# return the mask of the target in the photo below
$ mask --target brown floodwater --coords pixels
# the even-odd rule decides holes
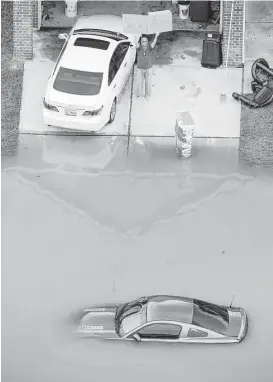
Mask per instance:
[[[16,156],[2,158],[2,377],[4,382],[65,382],[108,381],[133,382],[138,380],[209,382],[229,381],[268,382],[272,380],[273,331],[272,327],[273,189],[273,175],[239,162],[237,140],[205,139],[195,140],[191,159],[183,160],[176,157],[173,139],[145,139],[138,144],[132,137],[128,151],[126,138],[49,137],[21,136]],[[81,307],[103,303],[121,302],[152,294],[171,294],[198,298],[221,304],[230,304],[235,294],[233,305],[245,308],[249,318],[249,330],[244,342],[234,345],[172,345],[144,344],[98,341],[78,338],[74,333],[76,312]]]

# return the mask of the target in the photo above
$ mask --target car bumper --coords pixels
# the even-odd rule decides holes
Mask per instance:
[[[52,126],[72,130],[92,132],[97,132],[101,130],[108,122],[107,117],[103,114],[96,116],[84,117],[80,116],[76,117],[72,116],[66,116],[60,113],[53,111],[51,111],[43,107],[43,119],[45,124]]]
[[[241,342],[245,337],[247,333],[248,329],[248,319],[246,313],[243,309],[240,309],[242,316],[242,328],[240,332],[238,337],[238,341]]]

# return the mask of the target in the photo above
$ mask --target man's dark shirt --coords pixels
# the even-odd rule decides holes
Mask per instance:
[[[142,46],[139,47],[137,51],[138,58],[137,61],[137,68],[142,69],[148,69],[152,67],[153,65],[153,49],[150,43],[149,42],[145,51]]]

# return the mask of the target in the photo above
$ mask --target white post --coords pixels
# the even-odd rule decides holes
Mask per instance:
[[[225,69],[227,70],[229,55],[230,43],[231,33],[232,25],[234,10],[234,6],[235,0],[232,0],[232,4],[231,13],[229,29],[229,35],[228,40],[227,53]]]
[[[245,39],[246,23],[246,0],[244,0],[244,5],[243,22],[243,44],[242,49],[243,47],[242,62],[244,65],[245,61]]]
[[[242,87],[241,91],[243,95],[244,92],[244,84],[245,76],[244,78],[245,72],[245,41],[246,23],[246,0],[244,0],[244,5],[243,22],[243,38],[242,45],[243,43],[242,50]]]
[[[224,0],[221,0],[220,3],[220,15],[219,30],[219,31],[222,36],[223,30],[223,12],[224,4]]]
[[[39,31],[41,27],[42,15],[42,5],[41,0],[37,0],[38,2],[38,31]]]

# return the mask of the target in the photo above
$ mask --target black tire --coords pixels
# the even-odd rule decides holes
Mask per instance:
[[[115,119],[116,116],[117,102],[116,98],[115,98],[111,106],[109,118],[109,122],[107,123],[112,123]]]
[[[261,85],[263,85],[265,81],[265,80],[260,78],[260,70],[257,66],[258,63],[260,63],[264,65],[265,67],[269,68],[269,64],[268,63],[265,59],[261,58],[258,58],[253,64],[251,70],[252,76],[255,81]]]

